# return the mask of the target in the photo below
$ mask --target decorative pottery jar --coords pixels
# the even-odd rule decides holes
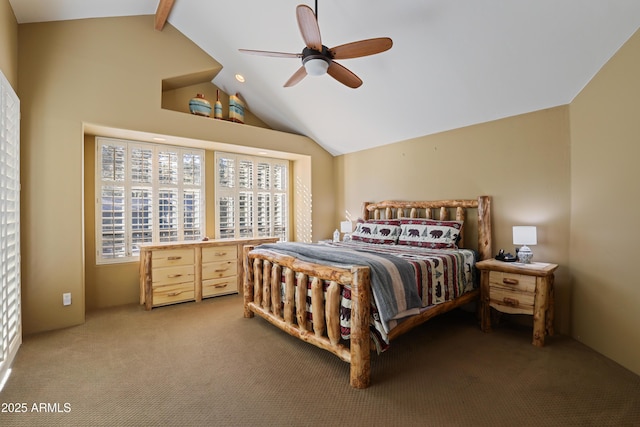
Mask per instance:
[[[195,98],[192,98],[189,102],[189,109],[192,114],[208,117],[210,117],[211,109],[211,105],[209,101],[205,99],[203,94],[198,93]]]
[[[229,120],[239,123],[244,123],[244,104],[237,95],[230,96],[229,102]]]
[[[214,106],[214,118],[217,119],[222,119],[222,104],[219,99],[219,90],[217,90],[216,93],[217,98],[215,103]]]

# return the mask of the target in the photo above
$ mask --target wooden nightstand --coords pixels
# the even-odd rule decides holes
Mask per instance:
[[[478,262],[476,266],[481,272],[481,290],[480,307],[481,327],[484,332],[491,332],[491,308],[504,313],[533,315],[533,345],[540,347],[544,346],[545,335],[553,335],[554,305],[554,293],[553,288],[554,272],[559,265],[548,263],[532,263],[528,264],[503,262],[493,259]]]

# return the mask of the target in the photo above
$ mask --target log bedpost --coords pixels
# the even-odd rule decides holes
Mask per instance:
[[[465,209],[460,206],[456,208],[456,220],[465,222],[466,213]],[[460,247],[465,247],[464,244],[465,244],[464,240],[464,226],[463,229],[460,231],[459,238],[457,245]]]
[[[351,297],[351,313],[350,368],[350,385],[355,388],[363,389],[369,387],[371,370],[370,359],[370,339],[369,332],[370,310],[369,267],[354,267],[352,270],[353,279]]]
[[[284,319],[286,323],[290,324],[294,324],[295,314],[295,272],[290,268],[285,268],[285,290],[284,313]]]
[[[371,202],[364,202],[362,205],[362,219],[366,221],[366,220],[370,219],[370,213],[367,207],[370,203]]]
[[[270,311],[271,307],[271,271],[272,263],[268,260],[263,260],[263,273],[262,277],[263,281],[262,286],[263,286],[262,301],[262,306],[266,311]]]
[[[253,283],[254,287],[254,298],[253,300],[256,305],[261,306],[262,304],[262,263],[259,258],[255,258],[253,264],[254,273],[253,277],[254,277]]]
[[[248,255],[250,251],[255,247],[250,245],[245,245],[243,248],[243,267],[244,271],[243,282],[243,290],[244,312],[244,318],[250,318],[254,317],[254,313],[249,309],[248,304],[253,301],[254,297],[253,280],[253,268],[251,260]]]
[[[280,265],[276,264],[272,267],[271,278],[271,304],[272,312],[281,319],[283,317],[282,313],[281,300],[281,279],[282,269]]]
[[[492,258],[492,236],[491,213],[491,200],[490,196],[480,196],[478,200],[478,250],[480,255],[480,259],[483,260]]]
[[[152,279],[151,275],[152,269],[152,251],[148,250],[143,250],[143,259],[142,263],[144,267],[145,274],[142,274],[141,279],[143,281],[144,289],[144,296],[141,293],[141,302],[144,297],[145,308],[147,310],[151,310],[153,303],[153,298]]]
[[[325,315],[327,326],[327,335],[332,345],[338,345],[341,337],[340,330],[340,291],[341,289],[337,282],[331,281],[326,293]]]
[[[307,291],[308,277],[306,274],[300,273],[297,279],[296,307],[296,318],[299,328],[303,331],[307,331]]]
[[[323,282],[319,278],[315,277],[312,279],[311,292],[312,290],[311,303],[313,326],[314,331],[316,336],[321,337],[325,334],[325,312],[324,299]]]

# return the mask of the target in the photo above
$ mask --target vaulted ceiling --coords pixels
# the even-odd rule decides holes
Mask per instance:
[[[315,10],[315,2],[296,0],[263,1],[175,0],[10,0],[18,22],[23,23],[116,16],[161,14],[163,6],[169,12],[167,21],[224,66],[212,82],[228,93],[239,93],[253,113],[275,129],[306,135],[333,154],[343,154],[461,127],[569,103],[610,58],[640,26],[640,0],[399,0],[318,0],[317,14],[323,44],[331,47],[358,40],[379,37],[393,38],[393,48],[377,55],[339,61],[363,80],[363,85],[356,89],[346,87],[329,76],[307,77],[293,87],[283,88],[284,84],[301,65],[299,59],[255,56],[239,53],[239,48],[300,53],[304,46],[296,20],[296,5],[303,3]],[[239,72],[247,80],[240,84],[234,77]]]

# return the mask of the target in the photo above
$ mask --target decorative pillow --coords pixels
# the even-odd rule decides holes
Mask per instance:
[[[400,233],[400,220],[368,220],[364,222],[358,222],[355,230],[351,235],[351,239],[355,241],[360,241],[368,243],[387,244],[396,244]]]
[[[463,225],[463,221],[445,221],[426,219],[403,219],[401,222],[401,233],[397,244],[404,245],[426,247],[436,249],[457,248],[457,242]]]

